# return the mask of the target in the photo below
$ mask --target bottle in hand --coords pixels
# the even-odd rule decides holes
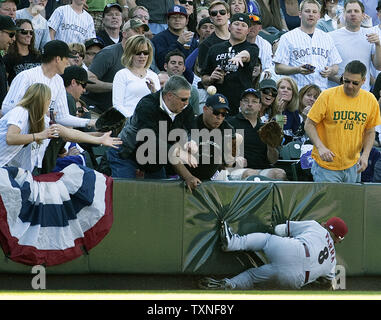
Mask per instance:
[[[54,109],[52,108],[49,109],[49,114],[50,118],[49,125],[50,126],[54,124],[56,124],[55,116],[54,113]],[[57,133],[55,134],[53,135],[57,137],[58,137],[58,133]]]

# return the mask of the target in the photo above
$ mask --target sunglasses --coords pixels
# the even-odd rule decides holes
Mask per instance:
[[[137,18],[143,21],[143,20],[147,20],[148,21],[149,20],[149,16],[140,14],[141,15],[137,15],[133,16],[133,18]]]
[[[77,84],[80,84],[83,88],[84,90],[86,87],[87,83],[82,81],[76,80],[75,80]]]
[[[193,6],[193,1],[182,0],[178,1],[181,3],[179,4],[190,4],[188,5]]]
[[[178,98],[183,102],[187,102],[189,99],[189,97],[185,98],[179,96],[173,92],[171,93]]]
[[[78,54],[78,57],[73,58],[75,59],[80,57],[83,58],[84,58],[84,55],[80,52],[74,50],[70,52],[71,54],[72,55],[77,56]]]
[[[135,55],[140,56],[142,53],[144,56],[148,56],[149,55],[149,51],[147,50],[144,50],[140,51],[136,53],[135,54]]]
[[[15,34],[15,32],[10,32],[3,30],[0,31],[7,33],[11,39],[12,38],[15,37],[16,32]]]
[[[223,112],[213,109],[212,110],[213,115],[217,116],[222,115],[224,117],[226,117],[228,114],[228,112]]]
[[[257,23],[261,23],[261,20],[259,16],[255,15],[249,15],[250,20],[253,22]]]
[[[22,29],[17,31],[19,32],[19,33],[23,35],[28,35],[28,34],[32,36],[34,35],[34,31],[32,30],[28,30]]]
[[[352,84],[356,86],[357,86],[361,83],[358,81],[353,81],[345,79],[343,79],[343,83],[348,84]]]
[[[263,93],[267,95],[271,95],[272,97],[276,97],[277,95],[277,91],[274,90],[269,88],[266,88],[262,90]]]
[[[218,13],[222,16],[226,15],[227,13],[228,12],[224,9],[220,10],[218,10],[210,11],[210,16],[215,17],[219,14]]]

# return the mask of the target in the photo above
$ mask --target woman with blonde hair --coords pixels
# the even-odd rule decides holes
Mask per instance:
[[[67,141],[97,144],[114,147],[121,143],[120,139],[110,137],[111,131],[98,137],[73,129],[67,128],[58,124],[49,125],[49,120],[48,114],[51,96],[50,88],[46,84],[36,83],[28,88],[24,96],[17,106],[5,114],[0,120],[0,151],[0,167],[7,165],[21,168],[32,171],[37,164],[38,155],[44,153],[50,139],[60,137]]]
[[[301,123],[299,128],[295,134],[301,142],[305,143],[304,142],[309,139],[305,133],[304,126],[305,120],[306,122],[307,115],[312,106],[322,91],[319,86],[313,84],[309,84],[302,87],[299,91],[299,105],[298,110]]]
[[[276,110],[278,117],[278,119],[276,115],[276,118],[283,127],[285,138],[285,143],[293,140],[294,133],[297,131],[300,125],[300,119],[298,110],[299,104],[299,96],[298,87],[296,83],[292,78],[288,77],[283,77],[278,80],[277,85],[278,93],[276,99]],[[279,115],[283,115],[283,119],[279,119]]]
[[[128,39],[126,43],[123,55],[121,59],[122,65],[126,67],[116,73],[113,81],[112,96],[113,107],[120,111],[125,117],[130,117],[133,113],[137,104],[141,98],[148,94],[153,93],[160,89],[160,81],[158,76],[156,73],[149,69],[153,59],[153,48],[149,39],[142,35],[136,35]]]

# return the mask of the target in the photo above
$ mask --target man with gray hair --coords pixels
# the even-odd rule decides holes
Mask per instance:
[[[133,115],[128,119],[123,129],[119,135],[123,142],[122,146],[117,150],[109,150],[107,153],[107,158],[113,177],[122,178],[137,178],[137,173],[144,174],[144,178],[155,179],[163,179],[167,177],[165,168],[169,164],[175,149],[178,157],[182,158],[183,152],[188,156],[188,152],[181,148],[175,148],[176,144],[176,138],[180,137],[180,141],[185,142],[181,146],[187,145],[187,136],[192,128],[194,117],[193,109],[188,105],[190,96],[191,87],[187,80],[181,76],[173,75],[166,83],[163,89],[154,93],[147,95],[141,99],[137,105]],[[183,177],[190,190],[194,188],[201,182],[196,178],[192,176]]]

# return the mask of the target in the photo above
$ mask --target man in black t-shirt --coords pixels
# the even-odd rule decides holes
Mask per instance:
[[[229,40],[230,36],[229,27],[228,29],[229,24],[230,14],[230,8],[226,1],[217,0],[212,2],[209,8],[209,16],[213,24],[214,24],[215,30],[210,36],[199,44],[199,48],[198,59],[200,68],[202,68],[205,64],[208,52],[211,47],[216,44]]]
[[[257,45],[249,43],[246,39],[251,21],[248,15],[243,13],[238,13],[233,15],[229,28],[230,32],[230,39],[219,44],[214,45],[209,49],[206,61],[201,72],[202,78],[202,82],[205,87],[212,85],[216,86],[217,92],[226,96],[229,102],[230,112],[233,115],[237,114],[239,107],[240,93],[244,90],[252,86],[252,71],[257,62],[259,53],[259,49]]]
[[[241,180],[249,176],[254,175],[259,175],[278,180],[287,180],[286,174],[283,169],[275,168],[272,165],[276,163],[279,157],[279,153],[277,149],[265,144],[259,137],[258,131],[263,124],[260,122],[259,113],[261,108],[260,97],[260,92],[252,88],[250,88],[243,91],[241,95],[240,104],[241,113],[227,119],[228,122],[237,130],[239,129],[244,130],[243,133],[244,148],[243,153],[247,163],[247,169],[240,169],[239,175]],[[231,177],[238,176],[238,171],[229,173]]]

